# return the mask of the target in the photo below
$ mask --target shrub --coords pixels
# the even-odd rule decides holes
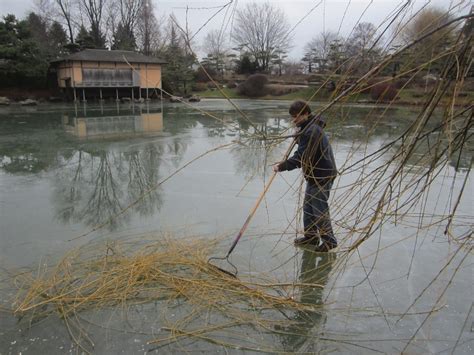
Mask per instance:
[[[230,82],[227,84],[227,88],[232,89],[233,89],[237,87],[237,84],[234,82]]]
[[[408,79],[406,79],[402,78],[394,82],[395,87],[399,90],[407,86],[408,82]]]
[[[199,67],[196,71],[194,75],[197,82],[208,82],[209,80],[209,78],[205,71],[201,68],[203,67]],[[215,70],[209,67],[206,67],[206,70],[209,75],[214,78],[216,75],[216,74]]]
[[[300,85],[288,85],[274,84],[270,84],[266,86],[266,92],[274,96],[279,96],[284,95],[301,90],[304,87]]]
[[[329,80],[325,85],[325,89],[329,92],[333,92],[336,88],[336,84],[333,80]]]
[[[380,79],[376,79],[372,78],[373,79],[369,79],[366,83],[362,83],[362,86],[360,92],[363,94],[370,94],[374,86],[379,85],[376,83],[380,81]]]
[[[255,74],[248,77],[246,81],[240,84],[237,89],[238,93],[250,97],[258,97],[266,95],[267,91],[266,87],[268,80],[266,76],[262,74]]]
[[[380,83],[382,84],[377,84],[371,88],[370,94],[372,99],[378,101],[392,101],[396,98],[398,93],[398,89],[393,84],[387,83]]]
[[[207,85],[209,84],[201,82],[198,82],[193,85],[193,90],[196,91],[203,91],[207,90],[208,86]]]
[[[312,74],[307,76],[307,81],[310,82],[323,82],[325,79],[324,75],[316,74]]]

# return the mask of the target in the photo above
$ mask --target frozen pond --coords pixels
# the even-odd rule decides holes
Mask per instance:
[[[144,105],[115,104],[42,105],[34,108],[0,107],[0,266],[2,270],[2,306],[11,307],[13,292],[8,275],[22,268],[52,263],[72,248],[93,242],[118,240],[132,236],[169,234],[176,237],[224,238],[216,253],[224,254],[271,176],[271,165],[281,159],[289,143],[257,139],[260,132],[272,138],[289,128],[287,111],[290,101],[236,101],[243,115],[225,100],[204,100],[192,106],[155,102]],[[156,304],[137,307],[124,319],[122,314],[100,310],[83,315],[90,321],[86,327],[95,344],[93,354],[124,354],[200,352],[231,353],[279,352],[400,353],[416,333],[406,352],[412,353],[473,353],[472,311],[473,275],[471,243],[463,245],[455,236],[472,237],[472,176],[467,176],[472,156],[472,137],[461,154],[449,153],[446,165],[438,167],[429,186],[414,203],[409,197],[400,198],[400,203],[406,203],[403,217],[386,215],[383,224],[354,252],[336,267],[322,269],[322,289],[299,295],[302,302],[324,305],[325,312],[310,317],[292,316],[303,324],[298,331],[257,334],[249,327],[235,330],[240,348],[223,346],[200,338],[184,339],[156,349],[146,343],[159,334],[161,325],[152,315],[165,305]],[[398,144],[377,154],[378,149],[399,137],[419,114],[416,108],[398,108],[337,106],[327,113],[329,134],[342,175],[336,181],[331,198],[331,209],[336,234],[342,245],[336,255],[342,255],[363,232],[371,215],[376,214],[380,190],[370,196],[365,190],[371,183],[372,169],[391,159]],[[293,246],[292,241],[302,227],[298,213],[301,176],[297,170],[277,176],[232,257],[241,274],[268,273],[275,279],[296,282],[302,279],[308,263],[332,265],[332,256],[315,256]],[[31,326],[0,310],[0,354],[62,354],[76,351],[62,320],[51,317]],[[433,138],[406,162],[408,180],[430,169],[423,158],[431,155]],[[373,157],[363,170],[351,169],[351,165],[373,152]],[[427,132],[440,123],[436,117],[426,127]],[[457,215],[450,223],[446,217],[454,207]],[[443,234],[448,222],[454,237]],[[416,196],[418,185],[406,187]],[[462,188],[465,194],[457,200]]]

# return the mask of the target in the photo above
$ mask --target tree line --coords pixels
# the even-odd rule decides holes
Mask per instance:
[[[414,41],[438,27],[442,29],[411,47],[409,51],[393,60],[385,69],[385,74],[395,74],[407,67],[419,67],[434,74],[442,64],[443,54],[454,42],[460,31],[472,30],[472,26],[456,24],[448,25],[452,18],[451,13],[432,7],[426,7],[407,20],[394,22],[389,33],[368,22],[358,23],[346,37],[331,31],[319,33],[305,44],[303,57],[299,60],[288,60],[288,53],[294,42],[292,35],[294,29],[286,15],[277,5],[270,3],[248,3],[232,10],[232,26],[209,31],[201,43],[195,43],[194,35],[182,27],[173,16],[156,18],[153,0],[37,0],[36,8],[23,19],[19,19],[12,15],[6,15],[0,22],[0,80],[2,87],[23,86],[46,87],[49,63],[68,54],[88,48],[102,48],[137,51],[146,55],[160,57],[168,62],[163,71],[163,84],[166,91],[182,94],[190,91],[196,81],[209,82],[209,77],[220,80],[230,74],[246,74],[261,73],[277,75],[288,74],[330,74],[362,75],[385,57],[405,44]],[[198,45],[206,55],[199,59],[193,50]],[[230,6],[231,2],[222,7]]]

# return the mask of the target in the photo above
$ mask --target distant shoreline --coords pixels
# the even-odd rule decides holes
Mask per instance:
[[[56,91],[45,89],[31,89],[12,88],[8,89],[0,89],[0,107],[10,105],[20,105],[20,102],[29,99],[37,101],[38,104],[59,102],[64,103],[74,102],[66,100]],[[207,90],[202,92],[198,91],[191,92],[190,95],[195,95],[202,99],[239,100],[292,101],[296,99],[307,99],[312,96],[315,89],[311,86],[302,90],[295,91],[289,94],[281,95],[267,95],[260,97],[247,97],[237,94],[234,89],[223,88],[222,91],[226,97],[217,89]],[[430,93],[420,93],[414,90],[406,92],[400,92],[402,97],[392,101],[378,101],[371,99],[369,94],[361,94],[357,96],[350,96],[339,102],[339,104],[361,105],[382,106],[416,106],[425,105]],[[474,93],[470,92],[457,97],[454,106],[459,107],[466,107],[471,105],[474,100]],[[316,103],[331,103],[330,96],[325,94],[316,96],[310,101]],[[451,97],[447,96],[439,102],[439,106],[452,105]],[[109,98],[103,102],[115,102],[115,99]],[[88,102],[98,103],[100,100],[90,99]],[[2,103],[2,99],[6,99],[6,103]],[[160,101],[153,98],[152,102]],[[127,102],[127,97],[123,101]],[[183,100],[188,101],[185,97]],[[165,101],[169,101],[166,97]],[[416,95],[416,97],[411,96]]]

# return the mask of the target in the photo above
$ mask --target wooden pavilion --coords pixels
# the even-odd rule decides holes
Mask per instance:
[[[132,99],[147,99],[153,96],[160,96],[162,84],[162,65],[167,62],[157,58],[130,51],[118,50],[87,49],[52,62],[51,66],[56,73],[58,86],[62,91],[76,100],[81,99],[85,101],[89,98],[95,98],[102,99],[106,97],[113,97],[117,99],[128,97]]]

